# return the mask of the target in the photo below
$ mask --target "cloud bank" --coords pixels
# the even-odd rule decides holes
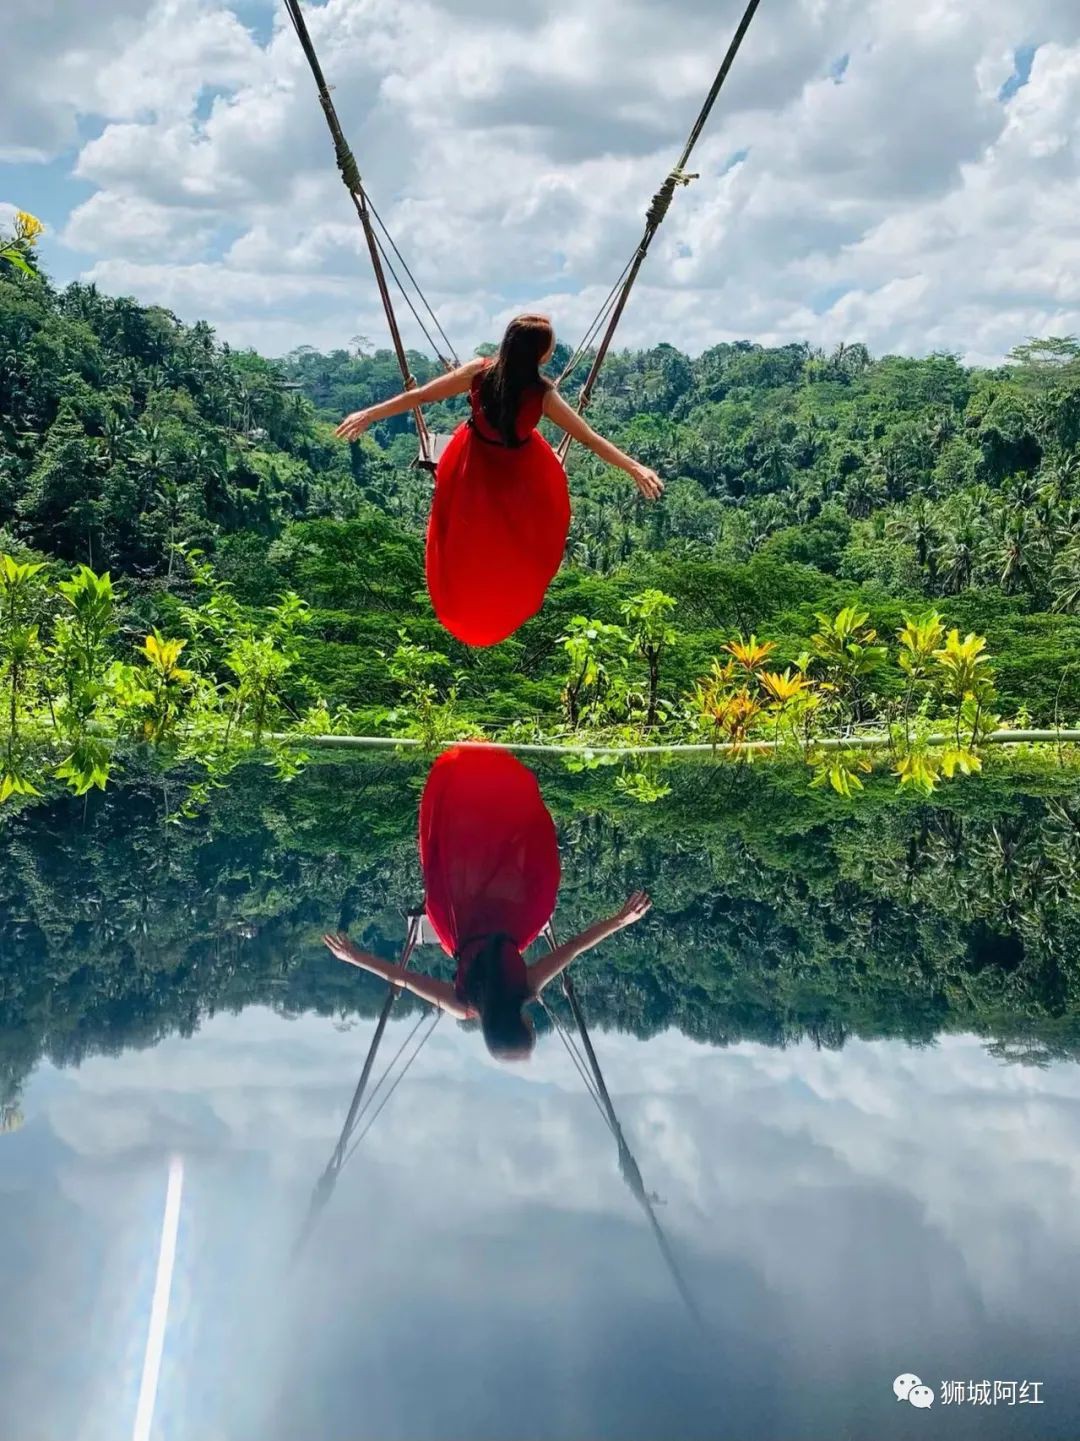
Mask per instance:
[[[990,363],[1028,335],[1080,329],[1080,239],[1074,202],[1080,171],[1080,11],[1072,0],[988,0],[978,7],[933,0],[769,0],[760,11],[693,163],[702,177],[678,197],[658,237],[620,335],[630,346],[670,341],[693,353],[720,340],[749,336],[764,343],[866,341],[875,351],[951,349]],[[742,8],[741,0],[601,0],[494,7],[470,0],[331,0],[308,6],[309,23],[370,193],[463,353],[525,304],[548,307],[568,340],[581,332],[638,240],[646,204],[676,156]],[[49,257],[59,269],[214,322],[226,338],[277,352],[299,343],[341,345],[358,331],[380,342],[385,335],[357,225],[339,179],[305,63],[284,15],[260,0],[228,6],[216,0],[52,0],[49,26],[24,9],[7,30],[0,80],[0,197],[15,203],[33,188],[33,166],[63,171]]]

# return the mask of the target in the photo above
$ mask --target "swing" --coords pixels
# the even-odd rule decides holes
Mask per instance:
[[[294,1260],[305,1244],[321,1212],[330,1199],[341,1171],[369,1131],[437,1027],[444,1012],[426,1003],[414,1025],[368,1095],[367,1087],[390,1015],[402,987],[389,985],[359,1078],[337,1142],[314,1189],[307,1217],[293,1250]],[[408,968],[418,946],[439,947],[441,943],[427,911],[426,901],[404,912],[406,931],[398,963],[403,970]],[[400,1071],[375,1105],[402,1055],[428,1016],[432,1021]],[[541,932],[550,951],[557,947],[551,918]],[[354,1134],[373,1106],[375,1110],[359,1135]]]
[[[390,1013],[401,988],[390,985],[338,1140],[313,1192],[307,1216],[293,1251],[294,1261],[309,1238],[320,1214],[330,1199],[342,1169],[352,1157],[439,1024],[443,1012],[431,1006],[423,1010],[364,1103],[365,1093]],[[657,1197],[647,1192],[639,1166],[627,1142],[605,1082],[569,972],[562,975],[562,990],[571,1010],[583,1050],[542,997],[540,1003],[581,1078],[602,1119],[616,1142],[620,1175],[644,1211],[665,1264],[689,1315],[700,1329],[705,1323],[655,1212]],[[424,903],[403,913],[407,928],[398,964],[406,970],[418,946],[438,947],[442,944]],[[431,1011],[435,1013],[421,1039],[381,1098],[359,1135],[355,1134],[363,1118],[368,1114],[407,1047]],[[558,947],[552,917],[540,931],[544,941],[552,952]]]
[[[426,910],[426,904],[404,913],[412,938],[411,946],[408,936],[401,964],[406,965],[406,958],[416,946],[430,946],[437,947],[441,945],[440,939]],[[552,922],[550,918],[540,933],[551,951],[557,948]]]
[[[428,432],[428,450],[426,456],[421,452],[412,463],[414,468],[419,467],[427,470],[434,476],[438,463],[453,437],[449,434]]]
[[[460,363],[453,346],[366,192],[355,158],[345,139],[331,96],[302,13],[300,0],[284,1],[311,70],[334,144],[338,168],[361,221],[386,319],[406,391],[417,385],[410,370],[386,277],[388,271],[436,356],[447,371]],[[647,208],[644,235],[558,379],[558,386],[574,373],[607,322],[577,400],[578,413],[584,412],[635,281],[655,235],[667,213],[677,188],[699,177],[687,171],[687,164],[761,0],[750,0],[677,163],[668,174]],[[414,464],[433,472],[451,437],[430,433],[419,407],[413,411],[417,429],[419,452]],[[388,245],[449,353],[441,352],[387,254]],[[572,441],[566,434],[555,453],[564,464]],[[387,245],[375,230],[377,224]]]
[[[658,1198],[646,1191],[640,1168],[626,1140],[602,1073],[569,972],[565,972],[562,978],[563,993],[570,1006],[591,1074],[591,1079],[573,1037],[561,1024],[557,1015],[540,999],[543,1006],[617,1145],[620,1175],[644,1211],[665,1264],[688,1313],[698,1327],[704,1331],[706,1324],[695,1299],[680,1269],[672,1248],[655,1212],[655,1204]]]

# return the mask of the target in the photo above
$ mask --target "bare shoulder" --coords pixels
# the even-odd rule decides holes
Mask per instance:
[[[567,411],[573,412],[567,401],[562,396],[553,382],[547,386],[544,398],[543,407],[544,413],[549,417],[554,418],[560,415],[565,415]]]
[[[421,388],[423,401],[439,400],[467,392],[483,363],[482,359],[478,358],[457,366],[452,370],[434,378]]]
[[[485,365],[484,357],[477,357],[459,365],[442,377],[437,379],[435,384],[446,383],[452,383],[457,391],[467,390],[475,377]]]

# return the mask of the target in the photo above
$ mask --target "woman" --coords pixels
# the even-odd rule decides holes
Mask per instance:
[[[641,919],[651,907],[645,893],[635,892],[616,915],[598,922],[531,965],[522,956],[551,919],[561,875],[555,828],[532,773],[505,750],[466,743],[441,754],[429,774],[420,807],[419,842],[428,917],[444,950],[458,961],[453,984],[411,971],[357,950],[342,934],[323,937],[333,954],[414,993],[460,1019],[479,1018],[488,1050],[501,1060],[528,1058],[535,1044],[534,1028],[523,1008],[574,960],[611,934]]]
[[[346,417],[336,435],[355,441],[373,422],[468,391],[471,415],[455,432],[436,467],[434,500],[427,533],[426,568],[430,597],[438,619],[455,637],[475,647],[503,641],[540,609],[547,588],[561,563],[571,519],[565,472],[553,450],[535,428],[543,414],[607,462],[628,472],[646,499],[657,500],[664,487],[655,473],[597,434],[539,371],[553,353],[556,338],[549,318],[526,313],[509,323],[496,358],[478,358],[423,386]]]

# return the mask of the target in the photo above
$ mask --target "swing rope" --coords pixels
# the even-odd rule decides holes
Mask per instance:
[[[572,1037],[563,1025],[557,1013],[553,1011],[541,995],[540,1002],[575,1067],[606,1126],[611,1130],[611,1123],[599,1095],[582,1058]]]
[[[298,0],[286,0],[286,9],[310,67],[335,150],[337,165],[362,225],[375,278],[405,389],[412,391],[418,383],[410,369],[386,276],[388,270],[429,345],[446,371],[461,363],[454,347],[363,186],[358,165],[346,139]],[[699,178],[686,168],[761,0],[750,0],[680,155],[646,209],[645,232],[558,379],[558,386],[575,372],[602,328],[604,333],[577,398],[578,415],[585,411],[637,276],[678,188]],[[371,223],[374,218],[453,360],[447,358],[434,341]],[[431,437],[419,407],[414,410],[421,464],[431,467]],[[571,435],[564,435],[556,453],[564,463],[571,446]]]
[[[355,158],[346,140],[298,0],[283,0],[314,78],[320,102],[333,139],[338,167],[362,225],[381,301],[406,391],[415,388],[417,382],[411,372],[383,266],[385,255],[372,222],[372,213]],[[419,407],[413,410],[422,461],[430,462],[431,453],[429,432],[421,411]],[[400,280],[387,261],[387,266],[404,295]]]
[[[313,1192],[304,1226],[294,1245],[291,1257],[295,1263],[328,1199],[344,1166],[348,1163],[411,1068],[441,1020],[443,1011],[436,1007],[428,1027],[358,1135],[353,1134],[369,1112],[386,1081],[428,1014],[422,1012],[365,1100],[366,1085],[394,1002],[404,986],[390,985],[338,1143]],[[539,1001],[568,1053],[600,1115],[617,1144],[620,1174],[644,1209],[667,1268],[686,1307],[700,1327],[705,1323],[653,1208],[653,1198],[646,1192],[639,1168],[623,1134],[584,1021],[584,1016],[569,974],[564,972],[561,982],[587,1056],[587,1062],[557,1014],[540,995]],[[419,939],[418,927],[411,925],[401,959],[402,970],[407,969]],[[555,949],[554,931],[548,926],[549,945]]]
[[[397,284],[404,300],[433,352],[445,370],[450,370],[452,362],[442,353],[408,294],[405,290],[390,261],[382,240],[376,236],[376,241],[381,256],[386,268]],[[410,373],[408,389],[416,385],[415,378]],[[369,199],[368,206],[373,215],[374,209]],[[388,243],[396,249],[391,238]]]
[[[348,1162],[372,1127],[413,1064],[440,1022],[443,1012],[436,1008],[430,1024],[411,1055],[366,1125],[356,1138],[342,1162],[342,1167]],[[383,1080],[404,1050],[405,1042],[384,1074]],[[407,1039],[411,1039],[422,1020],[427,1016],[423,1013]],[[366,1106],[357,1119],[357,1124],[369,1107]],[[377,1086],[371,1097],[372,1101],[378,1089]]]
[[[420,318],[400,281],[387,261],[388,266],[413,314],[437,357],[446,369],[460,365],[460,360],[437,315],[427,301],[420,286],[393,239],[369,195],[368,204],[370,211],[428,313],[446,348],[449,358],[441,353]]]
[[[620,1172],[632,1193],[644,1209],[665,1264],[688,1312],[699,1327],[704,1327],[704,1321],[696,1301],[688,1286],[666,1235],[656,1215],[652,1198],[646,1191],[639,1167],[625,1139],[586,1026],[584,1016],[569,973],[563,973],[562,989],[571,1009],[594,1078],[595,1088],[589,1088],[617,1144]]]
[[[393,1007],[404,986],[390,984],[367,1052],[361,1073],[336,1145],[313,1191],[306,1219],[293,1248],[293,1260],[298,1257],[313,1229],[319,1215],[329,1200],[341,1171],[390,1099],[399,1084],[432,1034],[442,1014],[437,1009],[433,1021],[401,1072],[380,1102],[375,1112],[346,1154],[346,1148],[401,1055],[428,1014],[422,1012],[371,1092],[367,1093],[367,1084]],[[410,928],[401,957],[402,970],[408,969],[417,941],[416,929]]]
[[[650,203],[646,215],[646,224],[642,239],[627,265],[618,298],[610,310],[606,329],[578,398],[577,407],[579,414],[584,412],[629,296],[653,239],[670,206],[677,186],[688,184],[698,176],[688,172],[686,166],[708,119],[761,0],[750,0],[679,158]],[[556,452],[564,463],[573,439],[566,434]]]
[[[556,386],[561,386],[564,380],[570,377],[578,367],[603,324],[615,302],[620,289],[633,261],[632,257],[627,262],[608,294],[585,335],[557,378]]]
[[[388,270],[433,351],[445,369],[460,363],[450,340],[365,190],[355,157],[347,143],[298,0],[283,0],[315,80],[318,95],[333,140],[338,168],[352,199],[364,231],[379,293],[406,390],[415,388],[386,277]],[[584,413],[630,294],[654,236],[669,210],[676,188],[699,177],[686,168],[761,0],[750,0],[678,160],[648,204],[644,235],[557,381],[559,385],[576,370],[602,328],[607,325],[577,400],[578,413]],[[371,220],[378,225],[446,347],[452,361],[438,348],[391,262]],[[422,463],[432,466],[430,436],[419,407],[414,413]],[[567,434],[556,451],[564,463],[572,441]]]
[[[353,1117],[348,1128],[339,1140],[337,1154],[342,1154],[356,1128],[365,1117],[407,1045],[410,1043],[427,1016],[426,1011],[420,1011],[415,1023],[384,1070],[376,1083],[366,1094],[363,1104]],[[345,1164],[343,1158],[338,1165]]]

